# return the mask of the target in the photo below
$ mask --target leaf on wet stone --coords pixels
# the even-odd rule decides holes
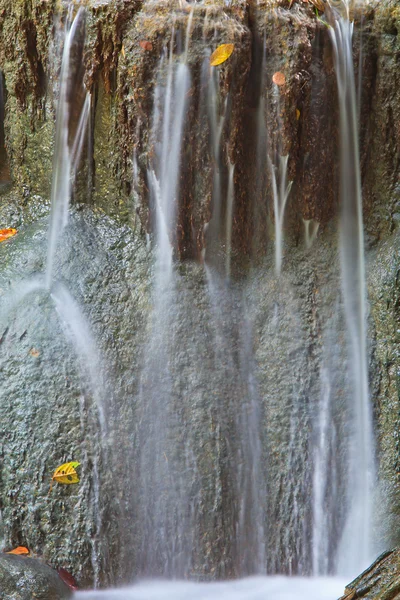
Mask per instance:
[[[54,481],[58,483],[65,484],[72,484],[79,483],[80,480],[76,471],[76,467],[80,465],[80,463],[76,461],[70,461],[59,466],[55,471],[52,478],[50,488],[50,492]]]
[[[145,40],[141,40],[139,43],[140,46],[143,50],[150,51],[153,49],[153,44],[149,41]]]
[[[4,241],[17,234],[17,229],[11,228],[7,228],[5,229],[1,229],[0,232],[0,242]]]
[[[282,86],[286,83],[286,79],[284,74],[282,72],[278,71],[279,72],[275,72],[272,78],[273,83],[274,83],[278,86]]]
[[[35,348],[31,348],[29,352],[29,353],[32,357],[36,358],[40,356],[40,352]]]
[[[67,570],[63,568],[59,568],[57,572],[59,576],[66,584],[71,590],[76,591],[78,590],[78,586],[75,579]]]
[[[223,44],[219,46],[212,54],[210,58],[210,66],[217,66],[223,63],[230,57],[233,52],[234,48],[234,44]]]
[[[14,549],[8,552],[7,553],[7,554],[22,555],[27,555],[30,553],[29,549],[23,546],[19,546]]]

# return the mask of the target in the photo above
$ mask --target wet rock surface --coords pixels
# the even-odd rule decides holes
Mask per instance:
[[[87,142],[92,151],[86,166],[90,182],[78,180],[76,193],[81,201],[93,201],[108,213],[129,222],[136,213],[147,232],[153,227],[149,206],[147,171],[154,144],[150,134],[153,117],[154,88],[158,80],[161,55],[169,48],[173,27],[176,37],[174,48],[177,62],[182,59],[188,22],[192,17],[188,59],[192,77],[187,125],[185,133],[179,223],[178,251],[181,258],[198,258],[205,244],[203,226],[209,221],[212,210],[212,169],[210,165],[210,127],[207,116],[204,69],[211,51],[221,43],[234,43],[235,50],[230,60],[218,70],[219,116],[227,109],[221,144],[223,197],[226,193],[228,163],[236,164],[235,193],[234,242],[238,251],[248,253],[259,247],[269,235],[265,223],[273,219],[268,199],[271,185],[268,164],[260,164],[258,153],[260,94],[265,95],[264,111],[269,133],[261,142],[268,145],[271,157],[277,151],[289,156],[289,177],[294,181],[293,208],[288,226],[294,235],[300,235],[302,217],[325,223],[337,212],[337,138],[338,120],[335,78],[328,29],[316,16],[311,4],[296,3],[289,9],[286,0],[251,3],[242,1],[182,4],[175,0],[122,1],[110,0],[106,2],[89,2],[87,6],[85,62],[87,86],[93,97],[91,138]],[[60,49],[57,43],[62,37],[66,14],[56,13],[54,4],[41,2],[10,4],[3,0],[0,65],[4,73],[6,145],[12,176],[27,204],[35,194],[48,195],[53,141],[55,102],[60,61]],[[383,109],[384,82],[392,78],[377,70],[376,56],[380,52],[373,13],[370,9],[362,21],[363,127],[367,132],[364,145],[376,138],[374,126],[388,112]],[[380,174],[392,162],[396,148],[391,141],[379,164]],[[376,166],[365,153],[364,168],[376,188]],[[271,81],[275,71],[283,72],[286,84],[278,89]],[[16,35],[23,51],[17,55],[8,42]],[[381,94],[372,100],[377,75],[382,79]],[[282,139],[271,134],[281,119]],[[391,111],[398,100],[392,92]],[[264,181],[255,174],[264,169]],[[132,185],[134,168],[138,172]],[[132,159],[135,151],[137,164]]]
[[[0,596],[1,600],[65,600],[72,597],[72,592],[66,584],[61,580],[56,571],[38,559],[22,557],[4,554],[0,554]]]
[[[383,553],[368,569],[347,586],[343,595],[339,600],[354,600],[358,599],[373,600],[397,600],[400,596],[400,551],[397,549]]]
[[[72,216],[56,265],[60,278],[71,295],[63,309],[41,284],[46,254],[47,217],[43,217],[31,225],[22,226],[14,245],[1,244],[0,369],[2,380],[8,382],[0,391],[1,468],[0,487],[2,519],[0,526],[0,536],[8,547],[24,544],[56,566],[70,570],[82,586],[91,585],[94,579],[106,583],[112,572],[102,569],[103,556],[107,563],[109,554],[115,555],[117,572],[120,554],[130,555],[119,528],[123,520],[122,488],[118,493],[114,488],[113,479],[124,481],[126,465],[125,445],[129,448],[131,432],[126,430],[132,422],[134,407],[129,401],[137,384],[138,368],[134,365],[139,361],[148,310],[149,258],[143,242],[128,228],[122,229],[102,214],[96,215],[87,210]],[[81,485],[55,486],[49,494],[50,480],[55,468],[68,460],[80,461]],[[69,325],[68,310],[74,311],[75,301],[83,308],[80,324],[87,323],[99,352],[92,353],[84,324],[80,346]],[[114,469],[107,454],[104,429],[114,431],[116,421],[120,423],[119,466]],[[86,356],[76,352],[76,342],[80,348],[88,343]],[[29,292],[32,280],[38,282],[39,290]],[[107,388],[104,381],[111,383],[111,388]]]
[[[337,249],[337,99],[328,31],[309,6],[283,1],[260,1],[257,8],[239,0],[229,7],[222,1],[195,5],[188,59],[192,76],[181,185],[177,257],[185,260],[177,266],[177,306],[167,344],[175,348],[173,404],[178,416],[174,440],[160,453],[165,465],[175,445],[181,451],[177,464],[190,444],[194,469],[186,491],[194,497],[192,523],[197,540],[183,539],[184,573],[204,578],[229,577],[245,572],[253,562],[248,549],[261,541],[252,538],[254,514],[240,506],[238,490],[252,494],[244,466],[246,431],[254,407],[242,402],[253,389],[261,437],[259,477],[270,574],[286,563],[288,572],[311,573],[310,437],[324,384],[319,365],[330,365],[335,375],[337,433],[346,419],[345,333],[340,311],[339,259]],[[4,74],[6,149],[14,187],[0,198],[0,226],[17,226],[20,234],[0,246],[0,478],[1,513],[0,536],[8,546],[26,543],[53,564],[71,569],[82,586],[123,582],[144,568],[146,543],[137,506],[141,504],[137,458],[141,450],[138,423],[148,396],[139,392],[153,305],[154,256],[150,247],[154,225],[148,191],[147,171],[154,142],[151,137],[154,92],[162,53],[170,44],[173,23],[177,34],[176,53],[180,61],[190,12],[171,0],[87,2],[86,83],[93,96],[91,149],[74,192],[76,199],[93,205],[73,211],[55,267],[61,287],[44,291],[41,279],[45,264],[48,205],[60,51],[53,39],[55,2],[0,2],[0,66]],[[362,158],[368,250],[371,346],[370,367],[377,426],[382,487],[390,517],[385,523],[393,544],[397,544],[400,518],[399,445],[396,436],[399,406],[399,205],[397,176],[399,111],[398,60],[399,13],[395,2],[383,0],[363,18]],[[224,285],[225,229],[221,224],[214,247],[209,243],[207,260],[217,269],[214,275],[200,263],[206,239],[204,229],[213,211],[213,161],[203,79],[211,49],[224,42],[234,42],[235,52],[218,74],[219,116],[229,107],[222,135],[222,197],[226,196],[228,162],[236,164],[232,262],[233,282],[229,289]],[[282,150],[289,155],[289,174],[294,181],[285,228],[283,278],[274,276],[271,186],[266,159],[267,130],[260,156],[256,142],[261,92],[265,95],[264,117],[271,128],[282,112]],[[81,308],[99,349],[96,386],[68,326],[68,314],[56,298],[63,297],[64,285]],[[81,461],[80,486],[56,486],[48,496],[51,475],[58,464],[73,459]],[[314,246],[309,249],[302,218],[321,224]],[[270,83],[275,70],[285,74],[286,85],[278,90]],[[237,546],[235,524],[240,512],[245,548]],[[343,518],[340,509],[328,526],[334,531]],[[340,495],[346,473],[338,472],[337,490]],[[360,56],[361,35],[356,34],[355,57]],[[265,77],[259,74],[265,49]],[[24,295],[32,281],[40,287]],[[249,345],[255,362],[248,367]],[[151,44],[151,52],[140,45],[141,40]],[[138,175],[133,181],[135,151]]]

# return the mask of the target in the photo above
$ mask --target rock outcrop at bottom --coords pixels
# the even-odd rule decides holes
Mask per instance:
[[[346,587],[344,595],[339,600],[353,600],[357,599],[374,600],[396,600],[400,599],[400,549],[387,551],[380,555],[374,563],[352,582]]]
[[[32,600],[33,598],[39,600],[63,600],[71,597],[72,593],[68,586],[62,581],[55,570],[37,559],[31,558],[25,558],[20,556],[7,554],[0,554],[0,600]]]

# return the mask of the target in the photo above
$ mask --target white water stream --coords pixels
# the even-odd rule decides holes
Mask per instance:
[[[67,30],[65,37],[60,79],[60,89],[56,117],[56,132],[53,164],[51,196],[52,211],[50,224],[46,270],[46,287],[50,288],[52,283],[55,257],[60,238],[68,220],[68,212],[71,196],[72,186],[80,159],[89,120],[90,108],[90,96],[85,90],[83,91],[84,99],[78,122],[72,140],[69,126],[71,107],[71,86],[76,85],[71,68],[71,49],[76,39],[77,33],[82,26],[85,16],[85,10],[81,7],[72,21],[72,4],[66,25]]]
[[[99,592],[82,592],[74,595],[75,600],[230,600],[335,600],[344,593],[345,581],[333,578],[320,578],[310,579],[306,578],[264,577],[256,577],[228,582],[211,583],[169,582],[165,581],[143,582],[131,587]]]
[[[375,473],[374,456],[374,442],[371,404],[369,394],[367,349],[367,300],[364,249],[361,179],[358,134],[358,114],[352,51],[353,24],[349,18],[350,4],[348,0],[343,0],[340,7],[333,11],[333,26],[329,29],[333,46],[339,98],[340,119],[341,183],[340,187],[341,205],[340,232],[340,249],[343,299],[349,339],[352,393],[352,430],[349,456],[347,501],[348,505],[347,516],[338,555],[338,572],[352,574],[362,571],[373,559],[372,521],[373,503],[373,489]]]
[[[191,75],[188,63],[190,37],[193,27],[193,8],[188,17],[185,50],[181,58],[174,55],[174,30],[168,57],[161,60],[159,78],[155,89],[152,134],[154,153],[148,168],[148,179],[155,220],[156,254],[152,312],[143,368],[140,378],[138,435],[140,448],[138,513],[141,541],[139,573],[160,576],[191,577],[193,541],[197,534],[193,518],[198,499],[191,495],[189,476],[196,480],[197,460],[187,440],[173,453],[166,455],[175,431],[185,431],[185,420],[176,407],[177,392],[172,369],[175,353],[184,352],[175,346],[175,333],[179,324],[178,276],[173,262],[177,239],[181,166]],[[337,572],[356,574],[372,559],[372,486],[374,475],[374,445],[369,399],[366,330],[366,299],[357,113],[352,56],[352,26],[346,13],[337,17],[331,30],[339,90],[341,138],[341,189],[342,205],[340,245],[344,307],[349,339],[353,405],[346,517],[338,551]],[[235,440],[228,439],[228,449],[236,445],[236,455],[227,457],[233,473],[236,508],[234,532],[238,575],[266,572],[266,525],[262,454],[261,422],[253,344],[253,324],[244,316],[238,331],[237,346],[231,347],[229,319],[237,308],[236,300],[227,283],[216,277],[206,266],[207,291],[214,320],[215,352],[222,376],[228,381],[233,371],[244,386],[243,401],[233,417]],[[62,65],[53,172],[51,221],[45,277],[27,282],[16,292],[18,300],[33,292],[48,290],[79,359],[83,362],[92,392],[100,408],[100,418],[103,426],[102,397],[104,389],[96,346],[79,306],[64,285],[55,280],[55,257],[67,219],[72,187],[83,145],[90,109],[90,98],[86,95],[72,142],[69,129],[70,49],[84,14],[80,8],[66,35]],[[257,577],[220,583],[142,582],[128,588],[75,594],[76,600],[177,600],[189,598],[200,600],[276,600],[334,600],[343,593],[345,582],[335,578]],[[304,501],[313,506],[313,541],[309,556],[315,576],[332,572],[329,559],[334,545],[330,537],[326,498],[334,495],[336,479],[331,455],[337,433],[332,420],[332,385],[328,365],[322,364],[320,369],[321,397],[315,431],[313,489]],[[224,126],[228,120],[227,101],[220,111],[217,73],[207,73],[207,110],[209,118],[214,207],[210,227],[225,233],[225,276],[229,284],[232,264],[232,226],[235,203],[235,164],[223,164],[221,144]],[[283,221],[291,187],[287,171],[288,157],[279,154],[276,163],[269,161],[275,218],[275,273],[280,276],[282,268]],[[289,420],[289,446],[297,450],[300,402],[304,400],[293,391],[293,413]],[[287,460],[293,486],[300,489],[304,482],[296,471],[296,457],[289,453]],[[305,220],[306,246],[311,247],[319,228]],[[221,224],[222,204],[222,172],[225,168],[227,174],[225,223]],[[305,534],[287,542],[299,547],[298,555],[302,556]],[[305,572],[307,568],[295,562],[294,572]],[[298,506],[287,506],[300,521]],[[94,537],[102,533],[100,521]],[[136,182],[139,176],[135,153]],[[212,252],[207,250],[207,259],[213,259]],[[283,565],[288,573],[293,566]],[[293,497],[306,497],[298,492]]]

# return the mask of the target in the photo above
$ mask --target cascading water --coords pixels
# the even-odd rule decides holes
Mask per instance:
[[[353,429],[350,451],[348,474],[349,489],[347,493],[348,513],[342,540],[339,548],[338,571],[353,574],[367,566],[373,556],[372,545],[372,510],[374,471],[374,444],[371,408],[369,394],[367,348],[367,318],[361,180],[358,139],[358,115],[352,52],[353,23],[349,20],[349,0],[342,0],[340,9],[332,9],[330,34],[333,43],[339,98],[340,119],[341,183],[340,251],[344,308],[349,337],[350,351],[350,365],[353,390]]]
[[[307,297],[315,295],[316,279],[303,264],[282,270],[283,223],[291,187],[288,177],[288,156],[283,155],[279,100],[277,131],[268,131],[263,91],[268,60],[264,37],[260,96],[255,113],[260,129],[257,141],[257,166],[264,171],[254,187],[260,191],[269,168],[275,229],[275,259],[267,257],[267,273],[254,271],[261,292],[254,298],[251,286],[235,269],[235,231],[241,156],[234,153],[230,90],[220,91],[221,76],[209,67],[209,48],[197,72],[189,70],[190,39],[194,28],[195,8],[181,4],[187,15],[185,51],[176,53],[177,22],[172,29],[171,44],[160,61],[155,89],[147,180],[155,241],[152,303],[134,405],[134,422],[127,424],[131,474],[132,504],[127,510],[131,520],[122,527],[133,530],[136,575],[148,577],[197,578],[234,577],[272,573],[327,575],[342,570],[342,560],[353,574],[371,558],[371,483],[374,474],[372,433],[367,374],[365,284],[356,108],[348,13],[332,17],[331,37],[334,45],[341,114],[342,215],[340,243],[345,316],[350,339],[350,358],[355,404],[348,473],[349,490],[343,503],[340,437],[345,429],[337,414],[337,383],[331,362],[341,363],[341,357],[315,350],[319,343],[325,350],[339,343],[334,334],[339,307],[332,301],[329,309],[335,315],[322,324],[326,340],[319,342],[320,329],[312,309],[307,313],[296,290],[301,288]],[[101,429],[104,434],[102,367],[93,338],[78,305],[56,271],[56,258],[67,220],[72,187],[83,148],[91,101],[80,80],[77,86],[70,73],[71,49],[84,22],[84,12],[81,8],[67,30],[62,64],[52,185],[52,209],[45,277],[25,282],[14,292],[17,299],[39,292],[50,296],[78,357],[85,365],[92,393],[99,406]],[[207,121],[211,213],[204,229],[203,264],[176,267],[174,260],[178,250],[184,146],[193,107],[190,90],[199,84],[201,88],[197,117]],[[331,599],[343,591],[342,580],[262,577],[220,584],[149,583],[118,591],[77,593],[77,599],[194,597],[212,599],[224,593],[233,598]],[[93,460],[96,530],[92,532],[93,568],[97,582],[99,577],[97,543],[102,531],[99,463]],[[317,260],[309,250],[317,241],[318,223],[304,220],[307,255],[303,262]],[[79,91],[79,118],[71,125],[71,85]],[[136,146],[133,155],[133,182],[136,195],[140,193],[140,168]],[[319,415],[309,397],[319,393]],[[127,488],[114,481],[120,499]],[[311,375],[313,361],[319,365]]]
[[[229,163],[228,180],[227,202],[226,219],[226,277],[229,281],[231,273],[231,263],[232,241],[232,225],[234,202],[234,172],[235,168],[233,164]]]
[[[60,79],[60,88],[57,112],[57,119],[53,168],[53,174],[51,198],[52,207],[50,224],[46,270],[46,286],[50,288],[53,276],[53,266],[56,252],[59,241],[68,219],[68,212],[73,182],[80,159],[88,123],[90,110],[90,97],[84,88],[82,81],[77,85],[73,78],[75,71],[71,71],[70,64],[72,59],[71,48],[77,39],[84,40],[82,33],[77,37],[78,31],[84,27],[85,10],[81,7],[72,21],[73,8],[71,4],[66,25],[67,31],[65,37]],[[81,99],[82,109],[74,132],[70,126],[72,107],[76,108],[76,103]]]
[[[70,97],[74,93],[76,84],[72,79],[72,73],[70,68],[71,54],[71,46],[77,38],[77,33],[84,25],[85,10],[81,7],[72,21],[72,5],[71,5],[66,26],[67,30],[65,38],[60,80],[60,92],[57,110],[57,120],[53,167],[53,178],[51,190],[51,202],[52,206],[46,269],[46,286],[50,288],[52,280],[54,259],[60,237],[68,219],[68,210],[71,197],[72,184],[78,167],[89,119],[90,107],[90,97],[86,90],[77,90],[78,94],[83,97],[82,107],[76,129],[72,135],[70,124],[72,103],[76,106],[76,97]]]
[[[283,231],[285,211],[292,185],[292,181],[288,181],[288,173],[287,175],[289,155],[283,155],[282,142],[282,132],[283,128],[282,124],[280,92],[278,86],[274,82],[272,95],[273,99],[273,107],[269,107],[276,112],[275,126],[277,131],[270,131],[268,137],[268,143],[271,147],[268,163],[271,177],[274,219],[275,243],[275,271],[278,277],[281,273],[283,254]]]
[[[283,226],[286,205],[289,197],[292,183],[287,181],[287,173],[288,155],[284,156],[279,156],[279,161],[278,165],[275,165],[270,161],[271,176],[272,182],[275,228],[275,270],[277,275],[281,274],[282,260]]]
[[[187,109],[187,97],[190,84],[190,73],[187,61],[191,21],[189,15],[186,39],[186,49],[182,59],[174,55],[175,34],[173,29],[168,59],[161,59],[159,71],[159,81],[155,90],[152,135],[155,151],[154,161],[149,165],[148,176],[152,201],[155,208],[156,230],[156,271],[153,295],[154,301],[148,347],[145,354],[145,364],[141,378],[140,401],[141,408],[140,457],[139,479],[141,483],[140,504],[139,512],[142,523],[141,538],[144,544],[141,553],[141,572],[146,575],[186,576],[189,572],[191,564],[191,549],[190,535],[192,515],[187,511],[190,500],[187,487],[189,478],[184,474],[195,469],[189,447],[184,447],[183,456],[177,457],[170,444],[170,437],[178,438],[184,426],[174,403],[174,386],[170,356],[175,353],[173,332],[176,325],[176,311],[177,295],[173,259],[176,235],[182,141]]]
[[[83,84],[82,57],[85,38],[85,9],[81,7],[73,17],[74,7],[72,3],[68,9],[61,66],[59,93],[56,115],[56,130],[53,163],[50,223],[48,236],[46,268],[44,277],[38,276],[31,281],[17,284],[5,300],[0,314],[4,319],[27,295],[41,291],[50,292],[61,320],[68,331],[78,354],[86,366],[82,371],[82,375],[91,388],[98,405],[100,419],[104,427],[104,412],[101,399],[104,383],[101,376],[100,362],[95,343],[91,336],[90,329],[78,305],[64,285],[54,280],[54,264],[57,250],[61,242],[63,232],[68,220],[68,213],[74,181],[80,161],[88,126],[90,109],[90,97]]]

